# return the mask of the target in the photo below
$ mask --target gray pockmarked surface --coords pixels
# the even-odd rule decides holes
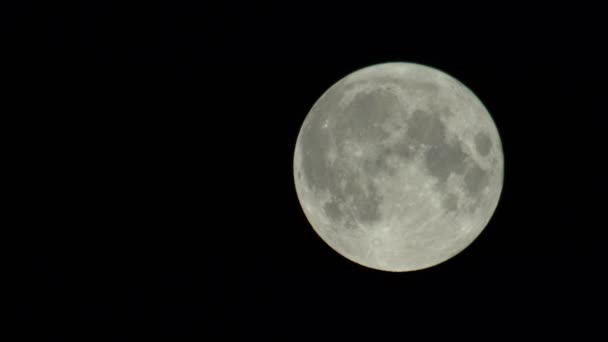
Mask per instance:
[[[300,130],[294,153],[294,178],[298,197],[307,218],[318,235],[337,252],[356,263],[372,268],[389,271],[410,271],[431,267],[453,257],[469,245],[487,225],[497,206],[503,183],[503,153],[499,135],[491,116],[481,102],[469,89],[452,77],[436,69],[414,63],[384,63],[360,69],[340,80],[326,91],[312,107]]]

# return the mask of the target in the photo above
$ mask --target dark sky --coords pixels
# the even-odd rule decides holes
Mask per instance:
[[[367,6],[347,5],[241,4],[201,5],[196,2],[150,2],[128,6],[119,1],[86,1],[79,5],[1,5],[4,52],[9,58],[3,67],[5,130],[5,168],[10,169],[8,214],[17,216],[3,225],[10,234],[10,263],[17,270],[14,314],[22,324],[21,336],[38,335],[40,341],[69,339],[127,341],[159,336],[167,340],[326,340],[444,338],[479,339],[574,336],[583,341],[598,332],[606,301],[605,272],[605,130],[606,56],[601,52],[606,30],[595,8],[501,7],[490,2],[484,7],[421,6],[403,2],[397,7],[371,1]],[[312,231],[299,205],[292,178],[292,155],[298,130],[311,105],[334,81],[363,66],[388,61],[409,61],[430,65],[453,75],[474,91],[492,114],[502,138],[505,157],[505,182],[499,205],[485,232],[464,252],[437,267],[413,273],[388,273],[360,267],[335,253]]]

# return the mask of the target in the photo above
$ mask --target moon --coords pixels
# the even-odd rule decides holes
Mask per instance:
[[[504,161],[501,139],[490,113],[473,92],[453,77],[435,68],[413,63],[395,62],[374,65],[355,71],[335,83],[316,101],[303,122],[296,141],[293,163],[294,180],[298,198],[307,219],[318,235],[334,250],[351,261],[370,268],[386,271],[403,272],[429,268],[452,258],[471,244],[488,224],[497,206],[503,185]]]

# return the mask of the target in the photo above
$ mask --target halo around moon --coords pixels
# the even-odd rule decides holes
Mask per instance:
[[[386,63],[370,66],[353,72],[330,87],[316,102],[304,120],[297,139],[294,155],[294,177],[297,195],[306,217],[317,234],[335,251],[354,262],[375,269],[398,272],[428,268],[451,258],[467,247],[484,229],[496,209],[502,188],[504,159],[500,137],[491,116],[478,98],[465,86],[454,78],[434,68],[412,63]]]

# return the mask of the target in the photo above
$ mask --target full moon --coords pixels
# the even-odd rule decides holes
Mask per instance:
[[[434,266],[453,257],[470,245],[488,224],[497,206],[503,185],[504,161],[501,141],[494,122],[486,108],[473,92],[453,77],[434,68],[414,63],[384,63],[363,68],[344,77],[328,89],[314,104],[301,126],[294,151],[293,170],[297,196],[306,217],[317,234],[334,250],[351,261],[374,269],[396,272],[414,271]]]

